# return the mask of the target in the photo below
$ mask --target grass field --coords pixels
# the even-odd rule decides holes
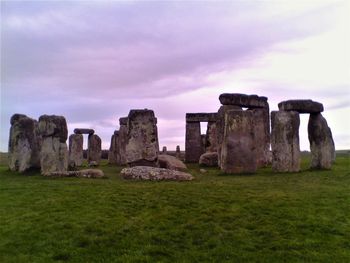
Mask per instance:
[[[207,173],[201,174],[197,165],[188,166],[195,179],[191,182],[139,182],[122,180],[119,175],[120,167],[101,165],[108,179],[47,178],[40,176],[38,172],[31,172],[29,176],[9,172],[6,166],[0,166],[0,262],[269,262],[350,262],[350,188],[349,155],[343,155],[338,157],[332,171],[308,171],[307,160],[303,158],[303,171],[295,174],[272,174],[270,168],[262,169],[255,175],[224,175],[217,169],[208,169]]]

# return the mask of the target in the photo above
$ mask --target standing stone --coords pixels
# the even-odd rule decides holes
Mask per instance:
[[[299,135],[299,128],[300,122],[299,113],[295,111],[272,111],[271,114],[272,134],[271,135],[272,157],[272,170],[276,172],[296,172],[300,171],[300,158]]]
[[[131,166],[145,165],[146,166],[157,166],[157,163],[159,151],[158,134],[157,127],[156,123],[157,123],[153,110],[143,109],[145,110],[130,110],[128,117],[128,123],[127,128],[128,128],[126,148],[126,162]]]
[[[326,119],[322,115],[321,113],[313,113],[315,114],[310,114],[308,126],[308,136],[310,144],[311,154],[311,168],[318,169],[330,169],[333,162],[335,158],[335,148],[331,130],[328,126]]]
[[[8,164],[11,171],[15,171],[24,172],[31,168],[40,168],[40,145],[41,141],[38,132],[38,122],[35,120],[30,118],[25,115],[19,114],[14,114],[10,119],[11,124],[9,140],[8,157]]]
[[[178,144],[176,147],[176,158],[181,159],[181,154],[180,147]]]
[[[163,145],[162,154],[167,154],[167,148],[168,147],[164,146]]]
[[[128,134],[127,136],[128,130],[127,124],[128,122],[128,118],[126,117],[124,117],[119,119],[120,129],[119,127],[119,131],[118,146],[117,144],[118,150],[118,156],[117,160],[119,160],[119,165],[125,165],[127,164],[126,159],[126,146],[128,139]]]
[[[111,138],[110,149],[109,147],[108,158],[108,163],[111,164],[118,164],[119,162],[118,157],[119,159],[119,155],[120,156],[118,152],[119,148],[118,150],[119,131],[114,131],[114,133]]]
[[[206,134],[201,134],[201,147],[202,145],[201,150],[201,155],[206,152],[207,138]]]
[[[185,141],[186,139],[185,146],[185,161],[191,163],[196,163],[198,162],[200,157],[203,152],[202,140],[200,126],[200,122],[186,122],[186,136]]]
[[[87,160],[89,164],[92,163],[94,163],[98,165],[100,163],[102,150],[101,147],[101,139],[98,135],[94,134],[90,134],[88,137],[88,147]]]
[[[267,166],[269,163],[270,138],[270,133],[269,108],[259,108],[249,109],[253,115],[253,125],[255,144],[255,148],[257,160],[257,164],[258,168]]]
[[[225,114],[230,110],[241,110],[243,109],[239,106],[231,105],[224,105],[220,107],[218,111],[216,123],[217,135],[217,145],[218,159],[218,163],[220,167],[221,159],[221,148],[223,141],[224,132],[225,128]]]
[[[208,122],[207,126],[206,139],[206,143],[205,152],[217,152],[217,133],[216,122]]]
[[[226,173],[252,173],[256,172],[257,166],[256,159],[254,134],[253,125],[253,115],[251,111],[234,110],[226,111],[225,118],[225,126],[222,146],[221,151],[221,161],[220,166],[222,171]]]
[[[40,158],[41,168],[41,173],[44,175],[48,175],[54,172],[66,172],[68,165],[68,148],[66,142],[68,134],[66,119],[62,116],[50,115],[42,115],[39,119],[39,130],[42,137],[42,142]]]
[[[83,160],[83,135],[81,134],[71,134],[69,137],[69,166],[72,167],[77,167],[82,166]]]

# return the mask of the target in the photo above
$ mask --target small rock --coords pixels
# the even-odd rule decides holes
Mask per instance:
[[[165,154],[161,154],[163,155],[159,155],[158,158],[159,167],[162,168],[171,169],[169,170],[185,171],[187,170],[187,166],[180,160],[173,156],[172,156]]]
[[[200,165],[210,167],[217,167],[218,165],[218,156],[217,152],[209,152],[205,153],[200,156],[199,163]]]
[[[208,171],[204,169],[200,169],[201,174],[202,173],[206,173]]]

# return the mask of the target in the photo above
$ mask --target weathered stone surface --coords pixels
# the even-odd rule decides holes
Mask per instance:
[[[193,176],[191,174],[179,171],[161,168],[144,166],[137,166],[129,168],[124,168],[121,172],[120,174],[123,178],[128,179],[143,180],[158,181],[165,180],[184,181],[188,181],[193,179]]]
[[[91,135],[94,134],[95,131],[93,129],[81,128],[76,128],[75,130],[74,128],[74,133],[77,134],[87,134]]]
[[[271,136],[272,158],[272,170],[276,172],[296,172],[300,171],[300,157],[299,134],[299,128],[300,122],[299,113],[295,111],[271,111],[271,117],[272,131]]]
[[[251,111],[253,116],[253,120],[252,124],[253,124],[255,151],[256,153],[257,167],[266,167],[269,163],[268,158],[268,154],[270,147],[270,127],[269,108],[267,107],[265,108],[260,108],[250,109],[247,111]]]
[[[218,153],[216,152],[208,152],[201,155],[199,161],[199,165],[203,166],[212,167],[217,167],[218,165]]]
[[[165,154],[163,154],[158,156],[159,167],[162,168],[164,168],[172,170],[182,171],[186,171],[187,169],[186,165],[180,160],[173,156]]]
[[[205,151],[208,152],[217,152],[217,133],[216,122],[208,122],[207,127],[206,136],[206,140]]]
[[[201,134],[201,154],[206,152],[206,148],[207,140],[206,134]],[[198,159],[199,161],[199,158]]]
[[[162,154],[167,154],[167,148],[168,147],[164,146],[163,145]]]
[[[308,136],[310,144],[311,154],[311,168],[318,169],[331,169],[332,163],[335,158],[335,147],[333,139],[331,130],[328,126],[326,119],[319,113],[314,114],[310,114],[308,126]]]
[[[219,96],[219,99],[222,105],[234,105],[242,107],[253,108],[263,108],[268,107],[267,98],[268,97],[264,97],[255,95],[249,95],[237,93],[224,93]]]
[[[119,154],[118,153],[118,146],[119,132],[116,132],[116,130],[112,136],[111,135],[111,140],[110,147],[108,153],[108,163],[111,164],[117,164],[119,163],[118,158]]]
[[[75,171],[57,172],[52,172],[48,174],[47,175],[47,176],[58,177],[70,177],[89,178],[100,178],[104,177],[104,174],[102,170],[96,169],[82,169],[84,170]]]
[[[127,128],[128,128],[126,148],[126,162],[131,166],[145,165],[146,166],[157,166],[157,162],[159,151],[158,133],[157,129],[156,120],[153,110],[143,109],[145,110],[130,110],[128,117],[128,123]]]
[[[255,143],[253,125],[253,115],[251,111],[231,110],[225,113],[225,128],[223,141],[221,151],[221,158],[220,167],[223,172],[228,173],[254,173],[257,168],[255,148]]]
[[[217,145],[218,159],[218,163],[220,167],[221,153],[221,148],[223,140],[225,125],[225,114],[230,110],[241,110],[243,109],[239,106],[229,105],[224,105],[219,108],[217,118],[216,124],[217,134]]]
[[[98,135],[94,134],[88,136],[88,148],[87,159],[88,163],[92,162],[93,161],[97,163],[98,164],[100,163],[102,150],[101,147],[101,139]]]
[[[44,115],[39,117],[39,130],[42,137],[42,143],[40,157],[41,168],[41,172],[43,175],[47,175],[53,172],[66,172],[68,165],[68,148],[66,142],[68,134],[66,121],[63,116],[49,115]]]
[[[217,117],[217,113],[186,113],[186,122],[216,122]]]
[[[203,153],[203,148],[201,135],[200,126],[200,122],[186,122],[186,126],[185,147],[185,161],[189,163],[197,163],[201,154]]]
[[[118,146],[117,144],[118,150],[118,155],[117,160],[119,160],[119,165],[125,165],[127,164],[126,159],[126,146],[128,139],[128,132],[127,121],[127,117],[123,117],[125,118],[120,118],[120,126],[119,131]]]
[[[82,165],[83,161],[83,135],[81,134],[71,134],[69,137],[69,166],[72,167],[78,167]]]
[[[30,118],[25,115],[19,114],[14,114],[11,118],[11,124],[9,140],[8,154],[8,164],[11,171],[15,171],[24,172],[31,168],[40,168],[40,155],[41,139],[38,133],[38,124],[36,120]]]
[[[43,115],[39,117],[39,130],[42,137],[52,137],[59,138],[61,143],[66,143],[68,135],[67,124],[65,119],[63,116],[49,115]]]
[[[324,109],[322,104],[321,103],[310,100],[286,100],[288,101],[283,101],[278,104],[279,110],[290,111],[296,111],[300,113],[318,113],[323,111]]]

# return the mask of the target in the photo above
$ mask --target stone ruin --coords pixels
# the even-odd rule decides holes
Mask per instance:
[[[308,134],[311,152],[311,168],[318,169],[330,169],[335,159],[335,148],[331,131],[323,115],[323,104],[309,100],[292,100],[284,101],[278,104],[279,110],[271,112],[271,142],[272,154],[270,150],[270,126],[269,105],[266,98],[255,95],[236,94],[221,94],[219,98],[222,105],[216,113],[186,113],[186,142],[185,161],[190,162],[196,162],[206,166],[219,166],[224,173],[254,173],[258,168],[268,165],[271,157],[272,170],[276,172],[299,172],[300,167],[299,128],[300,123],[299,114],[309,113]],[[75,129],[73,134],[69,136],[69,155],[66,142],[68,133],[66,120],[63,116],[47,115],[40,116],[39,122],[21,114],[14,114],[11,119],[11,123],[9,143],[9,168],[13,171],[24,172],[31,168],[41,168],[42,175],[54,175],[59,174],[78,177],[78,173],[68,172],[68,166],[73,167],[81,166],[83,161],[83,134],[88,134],[88,162],[98,165],[101,158],[101,140],[92,129]],[[159,156],[159,147],[157,125],[157,119],[152,110],[130,110],[128,117],[119,118],[120,128],[112,136],[108,157],[109,163],[134,167],[158,167],[173,170],[183,171],[187,169],[180,159],[181,154],[179,145],[176,148],[175,157],[168,155],[166,147],[163,148],[163,153]],[[208,122],[206,134],[201,135],[200,122]],[[150,168],[143,170],[148,175]],[[138,171],[138,169],[128,171]]]

